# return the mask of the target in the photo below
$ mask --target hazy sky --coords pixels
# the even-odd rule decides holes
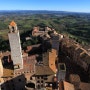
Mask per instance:
[[[0,0],[0,10],[54,10],[63,11],[67,11],[82,12],[90,12],[90,0]]]

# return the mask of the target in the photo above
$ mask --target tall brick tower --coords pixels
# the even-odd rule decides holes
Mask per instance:
[[[14,67],[14,69],[22,69],[23,67],[23,63],[22,52],[20,40],[19,31],[17,28],[17,24],[13,21],[12,21],[9,26],[10,31],[9,32],[8,34],[9,38],[10,45],[11,51],[11,57],[13,61]]]

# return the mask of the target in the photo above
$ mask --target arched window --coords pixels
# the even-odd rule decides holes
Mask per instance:
[[[43,80],[40,82],[43,83]]]
[[[40,81],[37,81],[37,83],[40,83]]]

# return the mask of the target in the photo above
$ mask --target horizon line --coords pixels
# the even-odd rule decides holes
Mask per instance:
[[[61,12],[65,12],[78,13],[90,13],[90,12],[86,12],[82,11],[84,12],[76,11],[70,11],[58,10],[32,10],[24,9],[26,10],[22,9],[20,10],[16,9],[10,10],[11,9],[7,10],[0,10],[1,11],[54,11]]]

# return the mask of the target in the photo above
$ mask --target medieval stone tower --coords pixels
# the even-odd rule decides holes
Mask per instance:
[[[22,52],[20,40],[19,31],[17,28],[17,24],[13,21],[12,21],[9,26],[10,31],[9,32],[8,34],[9,38],[10,45],[11,51],[11,57],[13,61],[14,67],[14,69],[22,69],[23,67],[23,63]]]

